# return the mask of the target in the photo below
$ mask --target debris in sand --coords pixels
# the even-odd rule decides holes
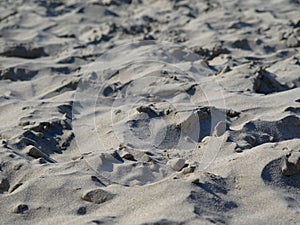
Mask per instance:
[[[282,173],[286,176],[291,176],[296,174],[300,174],[300,151],[293,151],[288,154],[283,156],[282,158],[281,165],[281,169]]]
[[[28,145],[25,149],[25,154],[26,154],[36,159],[40,158],[44,158],[46,160],[50,162],[55,163],[56,161],[50,158],[47,154],[43,152],[39,149],[36,147],[32,145]]]
[[[291,48],[295,48],[300,46],[300,42],[299,41],[295,35],[290,35],[287,40],[286,42],[287,46]]]
[[[29,209],[28,205],[24,204],[18,204],[13,210],[14,213],[21,214],[28,210],[29,210]]]
[[[172,169],[176,171],[180,171],[185,165],[185,159],[181,158],[176,158],[169,160],[167,163],[168,166],[172,168]]]
[[[84,193],[81,198],[86,201],[91,202],[96,204],[100,204],[105,202],[114,198],[115,195],[107,191],[100,189],[94,189],[96,190],[91,190]]]

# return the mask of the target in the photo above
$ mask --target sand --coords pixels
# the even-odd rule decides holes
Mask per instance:
[[[246,1],[148,0],[63,0],[59,1],[2,0],[0,6],[0,224],[109,224],[138,225],[259,224],[300,224],[300,4],[297,0]]]

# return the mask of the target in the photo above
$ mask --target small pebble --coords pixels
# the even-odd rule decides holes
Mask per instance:
[[[217,123],[214,129],[214,136],[219,137],[223,135],[226,131],[227,127],[227,125],[226,121],[221,121]]]
[[[299,38],[300,38],[300,28],[297,28],[293,30],[294,35]]]
[[[86,207],[81,207],[77,210],[77,214],[80,215],[85,215],[87,211]]]
[[[279,32],[278,35],[278,40],[280,41],[284,39],[284,33],[283,32]]]
[[[193,173],[194,172],[196,167],[192,166],[187,166],[189,167],[186,167],[182,169],[182,173],[185,174]]]
[[[168,166],[172,168],[172,169],[176,171],[180,171],[185,165],[185,160],[181,158],[176,158],[169,160],[167,163]]]
[[[0,181],[0,193],[2,193],[8,191],[9,187],[9,182],[7,178],[2,178]]]
[[[124,151],[122,151],[119,153],[121,157],[121,158],[129,160],[135,160],[133,155],[132,154],[128,152],[123,150]]]
[[[24,204],[20,204],[16,206],[13,210],[14,213],[21,214],[28,210],[29,209],[28,205]]]
[[[91,190],[84,193],[81,198],[86,201],[91,202],[96,204],[100,204],[112,199],[115,195],[107,191],[100,189],[94,189],[96,190]]]
[[[40,150],[34,146],[32,145],[30,145],[25,148],[25,153],[30,156],[36,158],[47,158],[48,156],[48,155],[44,153]]]
[[[298,47],[300,46],[300,42],[298,40],[294,35],[290,35],[286,42],[287,46],[292,48],[293,47]]]
[[[283,174],[283,175],[287,176],[291,176],[296,174],[300,174],[300,152],[298,151],[293,151],[288,154],[283,156],[281,162],[281,170]]]
[[[234,150],[236,151],[234,152],[238,153],[242,153],[244,151],[242,149],[238,148]]]

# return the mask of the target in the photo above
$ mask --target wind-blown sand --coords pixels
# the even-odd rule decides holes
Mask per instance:
[[[148,0],[67,0],[61,1],[5,0],[0,3],[0,224],[85,224],[172,225],[197,224],[300,224],[300,6],[298,0],[246,1]]]

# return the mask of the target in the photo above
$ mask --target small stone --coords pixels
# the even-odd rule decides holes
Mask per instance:
[[[300,28],[297,28],[293,30],[294,35],[299,38],[300,38]]]
[[[182,173],[185,174],[193,173],[194,172],[196,167],[194,166],[189,166],[187,167],[186,167],[182,169]]]
[[[119,154],[120,154],[121,158],[129,160],[135,160],[134,156],[130,153],[126,151],[122,150]]]
[[[236,148],[235,151],[237,153],[242,153],[244,151],[242,149],[238,148]]]
[[[25,126],[30,125],[30,122],[28,121],[20,121],[19,124],[19,126]]]
[[[284,39],[284,33],[283,32],[279,32],[278,35],[278,40],[280,41]]]
[[[281,164],[281,170],[283,174],[283,175],[287,176],[291,176],[296,174],[300,174],[300,152],[292,151],[292,152],[282,157]]]
[[[85,215],[87,211],[86,207],[81,207],[77,210],[77,214],[80,215]]]
[[[167,162],[167,165],[172,168],[172,169],[176,171],[180,171],[185,165],[185,160],[181,158],[174,158],[176,159],[172,159]]]
[[[200,179],[198,178],[193,178],[191,182],[193,184],[199,184],[200,183]]]
[[[29,209],[28,205],[24,204],[20,204],[16,206],[13,210],[14,213],[19,213],[17,214],[23,213]]]
[[[44,153],[40,150],[34,146],[32,145],[30,145],[25,148],[25,153],[30,156],[36,158],[48,158],[48,155]]]
[[[150,171],[157,172],[159,171],[159,165],[153,162],[149,164],[149,168],[152,170]]]
[[[94,189],[96,190],[91,190],[86,192],[82,195],[82,199],[86,201],[91,202],[96,204],[100,204],[112,199],[115,195],[107,191],[100,189]]]
[[[294,165],[300,169],[300,152],[296,152],[294,150],[288,158],[288,162]]]
[[[143,154],[139,159],[139,161],[144,162],[150,162],[154,160],[149,156],[145,154]]]
[[[216,125],[214,129],[214,136],[219,137],[223,135],[226,131],[227,127],[227,125],[226,121],[219,121]]]
[[[53,159],[48,156],[48,155],[37,148],[34,146],[30,145],[25,148],[25,153],[30,156],[36,159],[41,159],[40,162],[41,163],[49,162],[52,163],[56,163],[56,160]]]
[[[7,192],[9,189],[9,185],[10,187],[9,182],[7,178],[2,178],[0,181],[0,193]]]
[[[290,35],[286,42],[287,46],[292,48],[293,47],[298,47],[300,46],[300,42],[298,40],[294,35]]]

